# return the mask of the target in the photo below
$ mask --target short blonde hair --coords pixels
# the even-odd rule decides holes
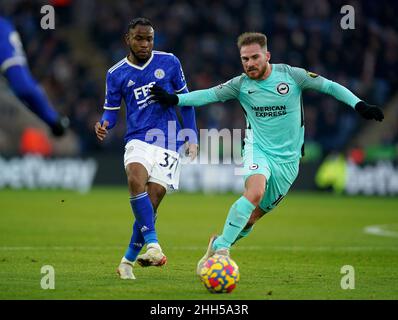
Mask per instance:
[[[237,41],[237,45],[239,49],[240,50],[242,46],[250,45],[251,44],[255,43],[259,44],[261,48],[267,50],[267,38],[265,34],[256,32],[245,32],[238,37]]]

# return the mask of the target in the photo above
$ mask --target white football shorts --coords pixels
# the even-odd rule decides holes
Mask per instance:
[[[128,164],[136,162],[142,164],[146,169],[148,173],[149,179],[148,181],[162,185],[168,192],[171,192],[178,189],[180,172],[181,171],[180,156],[177,152],[165,149],[158,146],[149,144],[140,140],[134,139],[126,143],[124,157],[124,166],[126,167]]]

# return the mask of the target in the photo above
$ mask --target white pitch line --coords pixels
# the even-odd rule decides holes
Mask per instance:
[[[386,230],[389,226],[390,227],[394,225],[390,225],[386,224],[388,225],[376,225],[368,226],[364,228],[364,233],[370,234],[373,235],[388,237],[398,237],[398,231]]]
[[[294,251],[308,251],[317,252],[336,251],[340,252],[351,251],[372,251],[383,250],[398,251],[398,247],[393,246],[269,246],[266,245],[262,246],[239,246],[233,247],[232,251]],[[66,251],[73,251],[96,250],[124,250],[124,247],[120,246],[36,246],[0,246],[0,251]],[[170,247],[164,246],[165,250],[182,251],[205,250],[206,246],[176,246]]]

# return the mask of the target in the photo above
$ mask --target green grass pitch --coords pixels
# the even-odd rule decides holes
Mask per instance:
[[[127,188],[96,188],[88,194],[60,191],[0,191],[0,299],[235,299],[398,299],[398,198],[348,197],[314,193],[290,193],[274,211],[260,220],[251,235],[236,245],[230,254],[240,267],[241,279],[235,291],[231,294],[217,295],[208,293],[194,273],[196,262],[204,253],[210,235],[221,231],[228,209],[239,195],[210,195],[177,193],[166,197],[160,207],[157,225],[159,237],[164,251],[168,257],[168,264],[161,268],[135,268],[136,281],[123,281],[118,279],[115,270],[129,240],[133,220],[128,199]],[[42,275],[40,271],[43,265],[52,265],[55,270],[55,290],[43,290],[40,285]],[[343,265],[352,265],[355,271],[355,290],[343,290],[340,285],[343,276],[340,272]],[[383,224],[384,236],[364,233],[364,227]]]

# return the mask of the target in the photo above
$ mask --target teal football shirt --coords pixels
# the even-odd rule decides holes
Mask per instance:
[[[220,101],[224,102],[233,99],[238,99],[243,108],[247,123],[245,142],[252,144],[274,160],[280,163],[295,161],[301,157],[304,140],[304,113],[302,101],[302,90],[313,89],[333,96],[337,99],[353,107],[361,100],[347,89],[341,85],[316,74],[307,71],[301,68],[294,67],[284,64],[272,64],[272,71],[266,80],[252,80],[245,74],[235,77],[223,84],[212,88],[178,95],[180,106],[189,105],[198,106]]]

